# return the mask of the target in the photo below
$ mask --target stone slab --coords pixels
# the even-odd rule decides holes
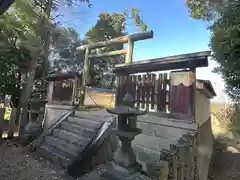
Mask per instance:
[[[116,116],[109,113],[105,110],[96,110],[94,111],[75,111],[75,116],[81,118],[87,119],[91,119],[93,121],[101,122],[105,122],[109,120],[110,119],[115,118]]]
[[[68,117],[68,122],[74,124],[80,125],[80,126],[92,129],[99,129],[101,127],[102,123],[90,120],[91,119],[86,119],[75,117]]]
[[[64,152],[65,155],[66,153],[66,157],[70,158],[71,159],[72,159],[78,155],[78,154],[81,150],[82,149],[78,148],[71,144],[66,142],[66,141],[61,140],[56,138],[52,136],[46,136],[45,139],[45,143],[58,149]]]
[[[174,119],[162,117],[160,117],[152,115],[146,114],[147,115],[139,116],[138,120],[139,122],[143,122],[158,125],[172,127],[178,128],[185,129],[189,131],[196,131],[197,129],[197,125],[198,124],[187,121]]]
[[[178,142],[171,139],[164,138],[160,138],[153,136],[151,136],[143,134],[138,134],[140,135],[136,136],[132,143],[134,145],[139,145],[144,147],[148,149],[152,149],[156,151],[160,151],[165,148],[166,149],[170,149],[170,144],[175,144]]]
[[[148,176],[153,177],[158,177],[160,174],[160,172],[163,167],[163,165],[168,166],[168,164],[166,165],[167,162],[160,160],[161,153],[162,152],[151,149],[149,149],[139,145],[133,145],[133,148],[137,158],[138,164],[139,162],[142,166],[143,171],[147,173]]]
[[[90,140],[92,138],[96,135],[97,132],[92,129],[86,128],[83,127],[76,124],[72,124],[68,122],[62,122],[61,124],[61,128],[65,130],[70,131],[77,134],[78,135],[82,137],[84,137]]]
[[[37,153],[41,156],[46,158],[52,162],[60,165],[65,168],[72,162],[71,160],[63,155],[61,155],[61,152],[56,153],[56,149],[55,151],[54,148],[46,145],[41,145],[43,146],[39,146],[41,147],[37,149]]]
[[[81,136],[79,136],[76,134],[69,131],[64,130],[60,129],[54,129],[53,134],[53,136],[62,140],[64,140],[71,144],[76,145],[76,147],[82,148],[86,146],[89,141],[89,139],[85,137]]]
[[[189,124],[185,123],[173,122],[171,120],[160,118],[155,119],[151,119],[146,116],[144,117],[146,118],[139,118],[139,119],[137,124],[138,128],[142,129],[142,133],[146,135],[155,136],[159,138],[166,138],[172,140],[177,140],[184,134],[195,134],[197,131],[198,130],[191,126],[189,128]]]

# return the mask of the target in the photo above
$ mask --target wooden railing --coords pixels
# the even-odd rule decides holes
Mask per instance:
[[[140,109],[144,109],[148,111],[154,110],[161,111],[167,111],[168,109],[169,95],[169,83],[168,74],[166,73],[162,73],[156,74],[150,73],[152,74],[137,75],[123,76],[119,76],[117,87],[117,95],[116,104],[120,104],[123,97],[126,92],[129,92],[135,99],[135,103],[137,108]]]
[[[150,73],[139,75],[119,76],[118,79],[116,91],[116,104],[121,104],[123,97],[127,92],[131,94],[134,99],[136,108],[143,110],[149,111],[168,112],[178,114],[183,114],[190,117],[194,117],[195,99],[195,87],[194,89],[195,76],[193,72],[189,71],[173,71],[169,73],[160,73],[156,74],[154,73]]]

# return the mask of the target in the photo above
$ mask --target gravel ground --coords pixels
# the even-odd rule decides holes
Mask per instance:
[[[0,180],[71,180],[71,178],[65,175],[65,172],[59,167],[57,167],[49,162],[49,161],[44,160],[41,158],[36,159],[33,155],[32,153],[28,154],[26,149],[22,147],[11,141],[5,140],[1,143],[0,148]]]
[[[215,158],[215,161],[212,167],[212,171],[211,176],[209,179],[210,180],[240,180],[240,151],[232,147],[229,147],[227,151],[218,153]]]
[[[0,180],[71,180],[73,179],[66,175],[64,170],[54,165],[48,161],[41,158],[35,158],[33,153],[29,154],[26,149],[11,141],[3,141],[0,146]],[[240,150],[232,148],[228,148],[227,152],[221,152],[216,155],[215,162],[212,167],[212,171],[209,180],[240,180]]]

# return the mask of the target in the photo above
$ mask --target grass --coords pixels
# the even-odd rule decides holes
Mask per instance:
[[[231,119],[230,117],[232,112],[230,111],[229,106],[225,103],[220,103],[212,102],[211,105],[211,113],[212,117],[217,118],[217,119],[220,123],[221,126],[225,128],[227,128],[227,126],[231,123]]]
[[[212,124],[212,128],[214,135],[216,138],[221,137],[228,139],[227,141],[231,141],[233,142],[238,141],[238,140],[240,137],[240,112],[238,111],[232,106],[225,103],[212,103],[211,106]]]

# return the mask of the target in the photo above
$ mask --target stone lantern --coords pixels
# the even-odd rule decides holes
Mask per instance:
[[[146,112],[139,111],[134,108],[134,101],[131,95],[128,92],[124,97],[122,105],[116,107],[111,109],[107,109],[107,112],[114,114],[118,116],[116,130],[115,128],[113,132],[120,138],[121,144],[114,154],[113,162],[102,165],[93,171],[83,176],[81,180],[127,180],[151,180],[148,177],[140,173],[142,170],[141,165],[137,163],[135,153],[134,155],[133,149],[131,145],[132,140],[139,134],[142,132],[141,129],[137,128],[137,116],[145,114]]]
[[[132,97],[128,92],[123,99],[123,104],[112,109],[107,109],[107,112],[114,114],[118,116],[117,127],[114,131],[117,136],[118,136],[120,141],[121,141],[121,145],[116,151],[114,154],[114,161],[116,164],[128,169],[128,171],[132,172],[141,170],[140,166],[136,161],[136,157],[133,151],[133,149],[131,145],[132,140],[139,134],[143,131],[142,130],[137,128],[137,122],[136,120],[138,115],[142,115],[146,113],[144,112],[138,111],[137,109],[133,108],[134,104],[134,101]]]

